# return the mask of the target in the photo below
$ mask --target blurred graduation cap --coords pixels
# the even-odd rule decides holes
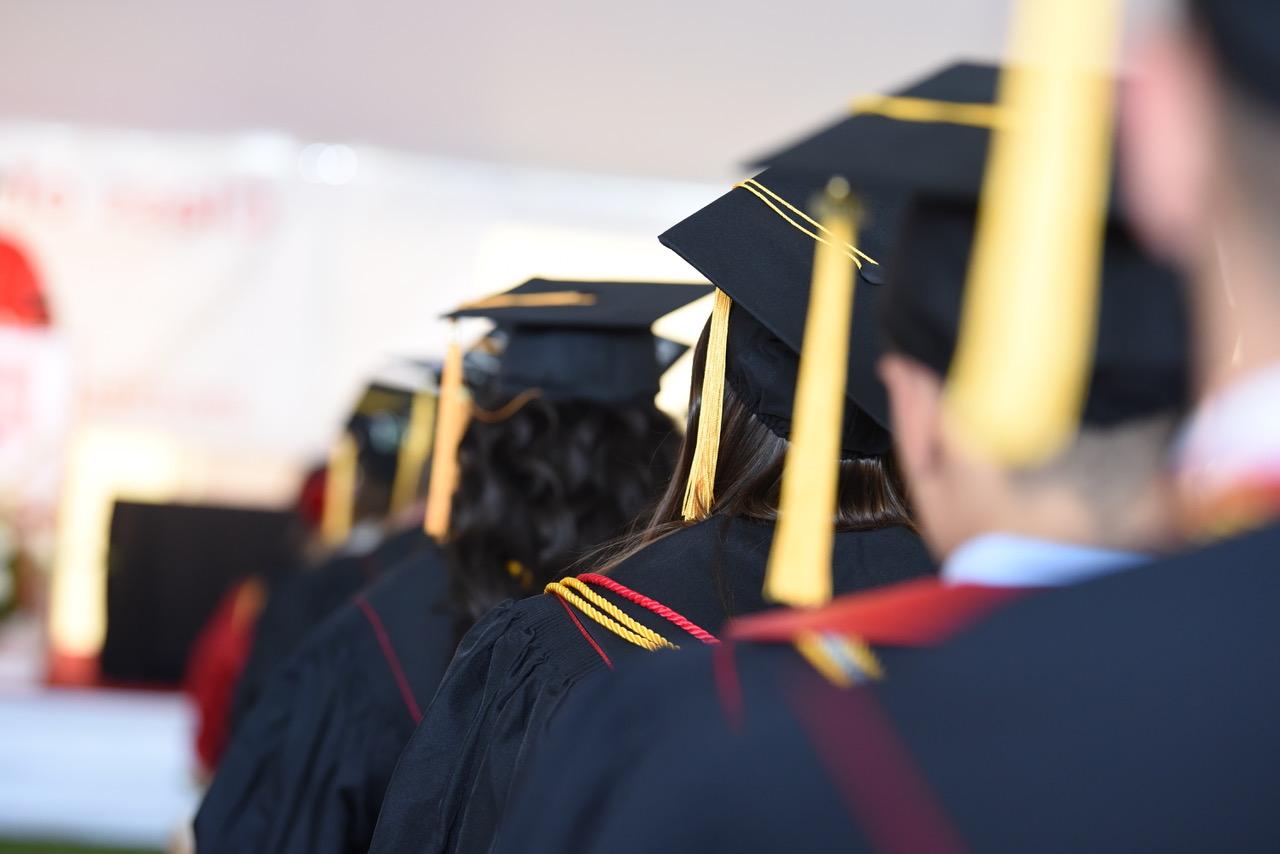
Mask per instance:
[[[1276,47],[1280,32],[1280,5],[1273,0],[1192,0],[1189,4],[1193,20],[1206,35],[1221,66],[1240,89],[1265,102],[1273,109],[1280,109],[1280,52]]]
[[[964,316],[947,385],[948,426],[963,432],[972,445],[1009,464],[1030,464],[1046,460],[1074,434],[1092,365],[1099,278],[1111,186],[1113,81],[1100,72],[1114,60],[1121,11],[1117,0],[1081,0],[1077,4],[1022,1],[1014,14],[1013,54],[1028,64],[999,72],[971,64],[952,66],[893,95],[857,99],[852,116],[766,159],[778,176],[841,176],[866,193],[879,186],[916,196],[970,199],[973,257],[939,258],[955,281],[968,284],[954,317]],[[810,455],[798,469],[795,442],[784,473],[780,523],[771,554],[765,592],[790,604],[817,605],[829,598],[829,540],[834,493],[813,499],[800,486],[823,463]],[[930,249],[906,235],[895,257],[928,267]],[[796,419],[821,411],[821,400],[806,394],[796,401]],[[806,341],[800,369],[824,356]],[[916,239],[933,236],[917,216],[911,219]],[[809,309],[809,325],[823,317],[824,308],[816,298]],[[980,216],[971,203],[981,196]]]
[[[895,347],[902,348],[946,375],[958,342],[963,299],[994,128],[1000,127],[999,109],[994,102],[1001,69],[991,65],[956,62],[886,97],[868,96],[854,101],[854,114],[763,159],[771,168],[762,178],[779,187],[841,174],[873,200],[886,194],[897,202],[887,213],[899,241],[891,251],[877,245],[883,263],[874,270],[891,281],[884,310],[885,328]],[[1156,262],[1135,243],[1110,182],[1103,249],[1101,305],[1083,419],[1090,424],[1113,423],[1151,412],[1180,409],[1186,402],[1186,317],[1178,279],[1171,269]]]
[[[1188,324],[1183,283],[1175,272],[1143,251],[1123,222],[1108,223],[1102,252],[1100,297],[1081,422],[1089,426],[1105,427],[1148,416],[1183,411],[1190,401]],[[978,213],[977,201],[920,196],[906,215],[883,320],[888,346],[914,358],[946,377],[952,364],[961,333],[967,275],[973,254]]]
[[[535,278],[507,291],[463,305],[445,315],[448,319],[485,318],[497,324],[503,347],[492,374],[474,395],[497,410],[486,410],[468,405],[462,397],[463,357],[456,343],[451,345],[442,376],[440,427],[437,431],[425,526],[428,533],[438,539],[447,535],[451,500],[457,481],[456,453],[470,416],[493,422],[509,417],[531,399],[582,400],[614,405],[652,399],[658,390],[662,375],[686,348],[653,335],[653,322],[710,292],[708,284],[683,283],[557,281]]]
[[[431,443],[438,389],[436,368],[428,363],[397,359],[378,370],[361,393],[329,458],[326,473],[322,534],[327,543],[336,544],[346,539],[354,520],[358,473],[362,471],[389,484],[392,488],[387,512],[393,512],[413,502]]]
[[[428,363],[396,359],[381,368],[370,378],[344,428],[356,441],[361,465],[388,481],[393,480],[400,460],[401,449],[409,433],[415,399],[427,397],[434,398],[438,392],[438,368]]]
[[[536,389],[541,396],[556,400],[578,399],[614,404],[654,397],[662,375],[685,349],[681,345],[655,337],[650,330],[655,321],[710,292],[708,284],[683,283],[556,281],[536,278],[502,293],[461,306],[445,316],[452,319],[480,317],[495,322],[507,340],[494,377],[484,390],[485,397],[509,399]]]
[[[860,194],[882,191],[900,195],[923,190],[936,197],[976,198],[983,190],[994,131],[1008,125],[1013,112],[1010,105],[997,103],[1002,67],[987,63],[957,60],[886,94],[868,94],[853,98],[844,117],[751,161],[754,167],[769,169],[776,183],[784,175],[793,180],[819,181],[838,174],[849,180]],[[1123,201],[1113,180],[1108,181],[1109,214],[1123,217]],[[1099,70],[1090,74],[1092,87],[1109,88],[1115,81]]]
[[[859,192],[882,188],[898,192],[912,187],[925,186],[936,192],[973,196],[981,187],[990,139],[990,130],[999,120],[1000,111],[995,102],[1000,69],[994,65],[971,62],[954,62],[889,94],[864,95],[853,100],[844,118],[753,161],[753,166],[772,169],[776,175],[803,176],[825,180],[827,176],[841,175],[852,181]]]

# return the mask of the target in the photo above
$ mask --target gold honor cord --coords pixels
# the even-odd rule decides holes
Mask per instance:
[[[877,115],[894,120],[907,122],[951,124],[987,129],[1000,127],[1004,113],[1001,105],[986,103],[956,102],[909,97],[872,94],[859,97],[851,103],[851,112],[860,115]]]
[[[546,585],[544,593],[556,595],[596,623],[625,641],[649,651],[667,648],[678,649],[675,644],[636,621],[575,578],[570,577]],[[597,604],[602,609],[597,611]]]
[[[478,421],[489,424],[499,423],[505,421],[513,416],[529,403],[542,396],[543,392],[540,388],[533,387],[522,391],[503,406],[495,410],[486,410],[474,405],[471,408],[471,417]]]
[[[391,501],[391,509],[393,513],[411,505],[417,495],[423,471],[431,450],[437,407],[436,395],[426,392],[418,392],[413,397],[407,426],[399,448]]]
[[[832,235],[821,223],[809,216],[802,210],[755,179],[748,179],[734,185],[734,189],[743,189],[753,194],[785,221],[818,243],[827,244]],[[864,262],[878,266],[878,262],[849,242],[839,242],[836,244],[860,269]],[[812,230],[794,219],[793,215],[812,228]]]
[[[1008,465],[1034,466],[1050,458],[1074,437],[1083,406],[1092,361],[1110,171],[1114,94],[1110,73],[1119,37],[1120,11],[1118,0],[1022,0],[1015,13],[1012,56],[1023,63],[1002,73],[999,103],[1011,120],[995,132],[987,168],[955,359],[948,381],[945,414],[958,439]]]
[[[682,518],[686,521],[700,520],[709,515],[714,505],[714,491],[720,441],[729,315],[733,303],[725,292],[716,288],[706,351],[703,381],[700,399],[698,425],[693,453],[682,506]]]
[[[779,519],[771,550],[765,582],[766,599],[795,606],[819,606],[832,598],[831,564],[849,344],[855,282],[854,270],[839,247],[855,242],[855,215],[846,182],[834,178],[828,189],[824,231],[834,238],[817,246],[793,411],[791,437],[783,472],[778,514]]]
[[[353,526],[355,493],[358,463],[358,448],[356,440],[350,433],[344,432],[332,450],[327,465],[321,527],[322,540],[329,546],[338,546],[346,540]]]
[[[500,294],[465,304],[457,308],[455,312],[511,308],[530,308],[584,306],[594,305],[597,301],[596,295],[578,291],[550,291],[548,292],[521,294]]]
[[[463,384],[462,349],[452,335],[443,367],[438,404],[438,412],[424,525],[425,532],[437,540],[443,540],[448,533],[452,498],[458,482],[457,450],[467,427],[469,405]]]

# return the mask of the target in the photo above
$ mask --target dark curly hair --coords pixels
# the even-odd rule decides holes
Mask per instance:
[[[500,601],[541,592],[545,584],[565,574],[586,552],[622,534],[650,508],[672,475],[679,439],[675,424],[649,400],[623,405],[533,398],[508,418],[491,422],[473,418],[459,449],[459,484],[452,503],[450,534],[445,546],[451,573],[450,587],[462,630]]]
[[[722,517],[741,517],[773,523],[777,520],[782,476],[788,441],[776,435],[743,404],[727,382],[723,392],[721,434],[715,481],[713,514]],[[914,528],[906,489],[891,451],[881,455],[840,459],[836,529],[840,531],[870,530],[896,525]],[[596,551],[593,560],[603,572],[662,537],[690,524],[681,518],[685,486],[692,464],[698,427],[708,328],[704,328],[695,352],[686,434],[672,479],[645,525]]]

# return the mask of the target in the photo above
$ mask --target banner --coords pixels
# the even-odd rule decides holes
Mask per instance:
[[[722,188],[481,164],[341,145],[309,144],[271,133],[216,138],[0,123],[0,237],[20,246],[41,279],[48,320],[45,344],[27,338],[25,357],[0,351],[0,395],[9,395],[12,440],[0,439],[0,483],[27,484],[21,468],[36,457],[65,461],[53,598],[55,634],[80,651],[96,650],[106,518],[115,498],[278,504],[290,500],[304,465],[324,452],[366,377],[394,356],[439,356],[446,333],[437,316],[454,304],[534,276],[696,280],[693,270],[658,244],[655,235],[720,193]],[[61,423],[56,430],[29,429],[37,416]],[[23,398],[38,389],[40,415]]]

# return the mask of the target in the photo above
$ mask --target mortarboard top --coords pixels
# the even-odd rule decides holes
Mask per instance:
[[[999,75],[998,67],[976,63],[955,63],[896,91],[888,99],[874,94],[853,100],[845,118],[753,162],[756,167],[767,167],[778,173],[824,177],[842,174],[858,191],[882,187],[898,190],[924,184],[941,191],[968,195],[977,191],[986,161]],[[953,121],[922,121],[917,119],[947,110],[936,103],[954,104]]]
[[[905,195],[924,190],[932,195],[976,198],[982,188],[993,130],[1002,115],[995,102],[1001,67],[974,62],[955,62],[886,96],[868,95],[853,99],[847,117],[752,162],[789,177],[813,180],[838,175],[847,179],[858,192],[888,191]],[[1109,202],[1114,215],[1123,209],[1113,180]]]
[[[561,281],[532,279],[510,290],[460,307],[445,316],[452,319],[472,317],[486,318],[498,324],[508,338],[494,380],[485,391],[491,396],[511,398],[535,389],[543,396],[553,399],[575,399],[614,403],[650,398],[657,393],[661,375],[682,350],[666,346],[649,329],[656,320],[711,292],[706,284],[678,283]]]
[[[1276,47],[1280,34],[1280,4],[1272,0],[1193,0],[1189,3],[1194,20],[1207,35],[1220,63],[1233,81],[1245,91],[1264,101],[1273,109],[1280,109],[1280,52]]]

